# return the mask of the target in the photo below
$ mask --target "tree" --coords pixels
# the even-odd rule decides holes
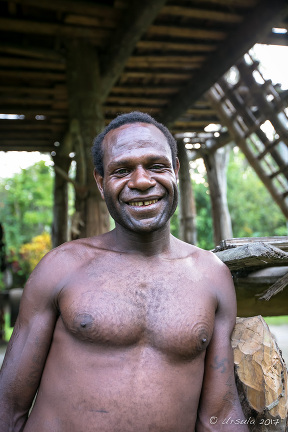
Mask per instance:
[[[53,169],[45,165],[45,161],[41,161],[26,169],[22,169],[22,171],[7,179],[0,179],[0,220],[4,227],[6,245],[8,250],[19,251],[20,247],[23,243],[28,243],[35,235],[39,235],[44,231],[50,232],[52,221],[52,205],[53,199],[52,195],[53,185]]]

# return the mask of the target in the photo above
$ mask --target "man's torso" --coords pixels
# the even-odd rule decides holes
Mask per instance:
[[[56,324],[54,335],[42,378],[36,403],[24,430],[28,432],[42,431],[65,432],[106,432],[163,431],[184,432],[193,431],[201,389],[204,366],[205,350],[212,336],[216,305],[216,296],[202,266],[199,251],[192,253],[185,252],[177,258],[142,257],[102,250],[101,253],[85,252],[76,269],[71,268],[71,273],[62,280],[58,296],[59,317]]]

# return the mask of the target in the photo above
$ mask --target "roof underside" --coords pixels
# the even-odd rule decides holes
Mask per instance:
[[[246,52],[257,42],[288,45],[288,36],[272,33],[272,27],[288,28],[286,0],[266,0],[149,0],[142,2],[123,0],[84,1],[78,0],[0,0],[0,113],[22,115],[17,120],[0,119],[0,150],[35,150],[46,152],[55,149],[54,142],[62,140],[68,128],[69,119],[66,80],[66,59],[67,45],[74,38],[85,39],[95,46],[99,56],[102,86],[101,93],[106,123],[120,113],[140,110],[151,114],[164,123],[169,125],[174,133],[202,131],[210,123],[220,122],[214,111],[203,99],[204,93]]]

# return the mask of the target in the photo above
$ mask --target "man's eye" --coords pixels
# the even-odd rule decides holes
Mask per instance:
[[[123,168],[119,169],[116,171],[115,172],[116,175],[121,175],[119,176],[127,174],[129,171],[127,169]]]
[[[156,164],[152,165],[151,169],[156,170],[160,170],[164,169],[164,166],[160,164]]]

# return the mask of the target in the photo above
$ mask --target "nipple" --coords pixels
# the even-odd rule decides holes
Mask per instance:
[[[206,343],[207,339],[206,338],[202,338],[202,343]]]

